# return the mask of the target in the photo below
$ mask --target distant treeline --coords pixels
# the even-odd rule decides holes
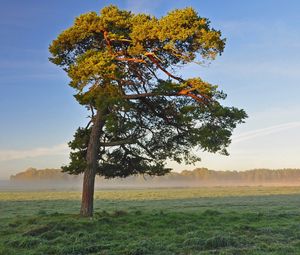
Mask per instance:
[[[206,168],[198,168],[191,171],[185,170],[179,173],[173,172],[164,176],[157,177],[143,176],[133,176],[123,179],[118,179],[106,180],[100,177],[97,178],[97,184],[116,185],[128,185],[137,186],[141,185],[172,186],[185,186],[230,185],[278,185],[295,185],[300,184],[300,169],[280,169],[276,170],[264,169],[258,169],[243,171],[220,171],[210,170]],[[11,181],[35,181],[47,181],[62,182],[81,181],[82,176],[71,175],[64,173],[59,169],[46,169],[38,170],[34,168],[30,168],[25,171],[9,177]]]
[[[49,181],[66,181],[71,180],[78,179],[78,176],[73,176],[66,173],[62,173],[60,169],[41,169],[39,170],[35,168],[28,168],[28,169],[15,175],[11,175],[10,178],[11,181],[38,181],[42,180]]]

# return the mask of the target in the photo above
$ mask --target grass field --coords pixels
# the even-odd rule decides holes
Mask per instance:
[[[161,255],[182,254],[282,254],[300,254],[300,187],[247,187],[225,188],[211,188],[175,189],[116,190],[96,191],[95,216],[91,219],[78,218],[80,193],[63,191],[41,192],[0,192],[0,255],[16,254],[25,255],[33,254],[46,255],[119,254],[136,255],[157,254]]]

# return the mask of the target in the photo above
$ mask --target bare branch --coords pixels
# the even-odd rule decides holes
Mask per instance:
[[[185,81],[181,78],[173,75],[164,68],[163,68],[159,62],[160,61],[156,58],[154,53],[148,52],[144,54],[146,55],[144,56],[147,56],[153,63],[157,65],[157,67],[165,73],[170,77],[180,82],[184,82]]]
[[[85,129],[88,129],[90,125],[92,122],[92,120],[90,120],[86,126]]]
[[[107,45],[110,52],[111,53],[112,53],[111,42],[109,38],[108,37],[108,32],[106,31],[103,32],[104,38],[105,40]]]
[[[94,115],[94,110],[92,104],[90,104],[90,109],[92,114],[91,118],[92,116],[92,120],[94,118],[95,114]]]

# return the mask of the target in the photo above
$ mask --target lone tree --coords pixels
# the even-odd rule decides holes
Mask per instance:
[[[224,107],[218,102],[227,96],[215,86],[208,83],[197,77],[185,79],[177,74],[178,68],[193,62],[202,63],[212,60],[223,51],[225,44],[220,32],[212,28],[208,19],[200,17],[194,9],[188,8],[175,10],[160,18],[144,14],[136,14],[120,9],[115,6],[109,6],[102,9],[99,15],[94,12],[84,14],[76,18],[73,26],[62,32],[50,45],[51,61],[65,70],[70,78],[70,86],[76,90],[75,99],[91,112],[91,119],[86,128],[78,128],[74,136],[74,140],[69,143],[71,149],[69,166],[63,166],[63,171],[73,174],[84,173],[81,212],[81,216],[93,216],[93,206],[94,185],[96,173],[106,178],[123,177],[136,174],[161,175],[168,173],[172,169],[164,167],[167,159],[192,164],[201,159],[191,153],[191,148],[196,148],[215,153],[228,154],[226,148],[229,144],[233,129],[246,118],[246,113],[242,110],[232,107]]]

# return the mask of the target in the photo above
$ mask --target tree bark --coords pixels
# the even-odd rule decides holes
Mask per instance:
[[[105,121],[104,116],[105,118],[105,111],[98,110],[95,116],[94,122],[92,128],[88,146],[87,151],[86,162],[87,160],[87,166],[84,172],[83,184],[82,197],[82,201],[81,206],[80,215],[84,217],[92,217],[93,215],[94,190],[96,172],[97,172],[99,152],[100,142],[100,138]]]

